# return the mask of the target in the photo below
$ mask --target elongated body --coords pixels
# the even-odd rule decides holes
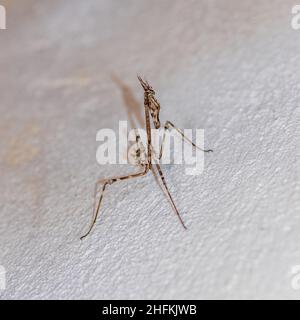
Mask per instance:
[[[192,141],[187,138],[180,129],[176,128],[170,121],[166,121],[164,127],[164,133],[161,145],[158,159],[154,158],[153,147],[151,143],[151,119],[154,126],[157,129],[161,128],[161,124],[159,119],[160,105],[155,96],[155,92],[148,82],[143,80],[140,76],[137,77],[144,90],[144,105],[147,139],[147,152],[145,155],[145,149],[141,141],[141,139],[136,129],[136,143],[137,147],[135,153],[135,157],[137,164],[142,168],[141,172],[130,175],[109,178],[97,181],[95,187],[95,194],[94,217],[88,231],[81,239],[85,238],[91,231],[97,219],[106,187],[116,182],[140,177],[145,175],[151,171],[160,182],[162,187],[169,199],[174,211],[183,227],[187,229],[181,217],[167,186],[166,181],[159,163],[162,156],[163,146],[165,139],[165,131],[171,129],[175,129],[181,136],[185,140],[193,145],[193,147],[197,148],[204,152],[210,152],[213,150],[204,150],[195,145]],[[99,192],[101,192],[97,206],[96,203],[96,197]],[[98,190],[98,185],[102,185],[102,189]]]

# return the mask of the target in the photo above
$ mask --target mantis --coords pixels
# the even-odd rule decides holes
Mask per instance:
[[[136,137],[136,147],[135,154],[136,164],[141,168],[140,172],[132,174],[98,180],[95,185],[94,201],[95,199],[94,208],[93,219],[88,230],[80,239],[82,239],[88,236],[92,230],[97,220],[105,192],[108,186],[110,186],[117,182],[141,177],[147,175],[150,171],[161,180],[163,189],[168,197],[169,200],[176,215],[184,229],[187,229],[171,195],[159,162],[162,158],[164,141],[165,141],[166,131],[174,129],[182,138],[184,140],[203,152],[211,152],[214,150],[208,149],[206,150],[199,147],[186,137],[182,131],[169,121],[166,121],[163,127],[164,130],[158,158],[154,153],[154,149],[151,143],[151,120],[156,130],[161,128],[161,123],[159,118],[160,112],[160,104],[155,97],[155,91],[146,80],[144,80],[139,76],[137,76],[140,83],[144,91],[144,107],[146,128],[147,140],[147,148],[145,149],[140,136],[137,130],[135,131]],[[100,197],[96,206],[96,197],[100,191]],[[98,186],[102,186],[100,190]]]

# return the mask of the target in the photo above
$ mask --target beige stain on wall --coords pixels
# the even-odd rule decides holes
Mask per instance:
[[[16,167],[30,162],[38,156],[40,152],[39,148],[35,145],[34,141],[38,136],[40,132],[40,129],[36,123],[31,122],[25,125],[23,130],[14,137],[9,140],[7,150],[4,156],[4,164],[9,167]]]
[[[67,76],[47,79],[47,78],[40,80],[36,83],[34,85],[35,88],[42,88],[43,90],[66,89],[74,90],[78,90],[90,87],[93,83],[93,79],[91,78],[83,72],[78,72]]]
[[[87,77],[82,76],[80,77],[79,77],[59,78],[42,82],[42,86],[54,88],[74,87],[86,87],[90,85],[90,79]]]
[[[22,190],[23,197],[22,200],[22,206],[30,213],[27,217],[30,224],[35,228],[41,225],[42,221],[43,213],[40,209],[43,207],[46,176],[46,172],[43,154],[44,154],[43,145],[41,143],[45,137],[43,135],[43,130],[36,120],[28,120],[19,130],[12,125],[12,121],[8,121],[0,125],[0,134],[3,144],[3,155],[1,162],[2,170],[12,173],[17,173],[18,181],[15,185],[8,183],[11,194],[11,199],[16,199],[16,194]],[[38,173],[34,172],[37,165],[39,168]],[[22,222],[26,224],[26,219]]]

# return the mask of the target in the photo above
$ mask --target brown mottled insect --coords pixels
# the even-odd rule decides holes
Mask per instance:
[[[159,129],[161,126],[159,118],[160,106],[159,102],[155,99],[155,92],[148,82],[143,80],[139,75],[138,79],[144,90],[144,107],[146,124],[147,142],[147,149],[146,151],[143,145],[140,136],[136,129],[136,143],[137,147],[135,157],[137,164],[142,168],[141,172],[129,175],[114,177],[97,181],[95,187],[95,192],[94,217],[88,231],[81,239],[85,238],[91,231],[97,219],[100,208],[106,188],[116,182],[140,177],[146,175],[150,170],[157,177],[156,171],[158,172],[160,180],[162,181],[162,185],[182,226],[186,229],[185,225],[173,200],[168,188],[161,168],[159,162],[162,156],[163,146],[165,139],[166,130],[175,129],[180,134],[183,139],[192,144],[192,146],[204,152],[212,152],[212,150],[204,150],[195,145],[192,141],[185,136],[182,131],[173,125],[170,121],[166,121],[164,128],[164,133],[160,148],[158,159],[155,159],[154,154],[153,147],[151,143],[151,129],[150,116],[156,129]],[[96,207],[96,197],[99,192],[101,193]],[[102,189],[98,190],[98,185],[102,185]]]

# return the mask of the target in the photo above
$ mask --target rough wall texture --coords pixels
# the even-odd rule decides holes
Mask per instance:
[[[293,1],[285,0],[194,0],[182,1],[100,0],[2,1],[7,9],[8,30],[0,31],[0,168],[1,172],[0,191],[0,263],[7,270],[7,289],[0,291],[2,299],[71,298],[170,298],[300,298],[300,292],[292,289],[291,267],[300,264],[299,163],[300,31],[293,30],[290,23]],[[104,127],[118,128],[118,121],[128,119],[127,110],[143,103],[142,91],[136,80],[136,73],[146,75],[156,89],[162,108],[162,118],[171,120],[181,128],[204,128],[206,145],[214,149],[215,153],[205,156],[205,172],[199,177],[186,176],[182,167],[164,167],[170,188],[189,230],[182,229],[152,176],[112,186],[106,197],[101,218],[93,232],[85,241],[78,241],[91,219],[92,192],[97,178],[131,171],[126,167],[96,165],[96,131]]]

